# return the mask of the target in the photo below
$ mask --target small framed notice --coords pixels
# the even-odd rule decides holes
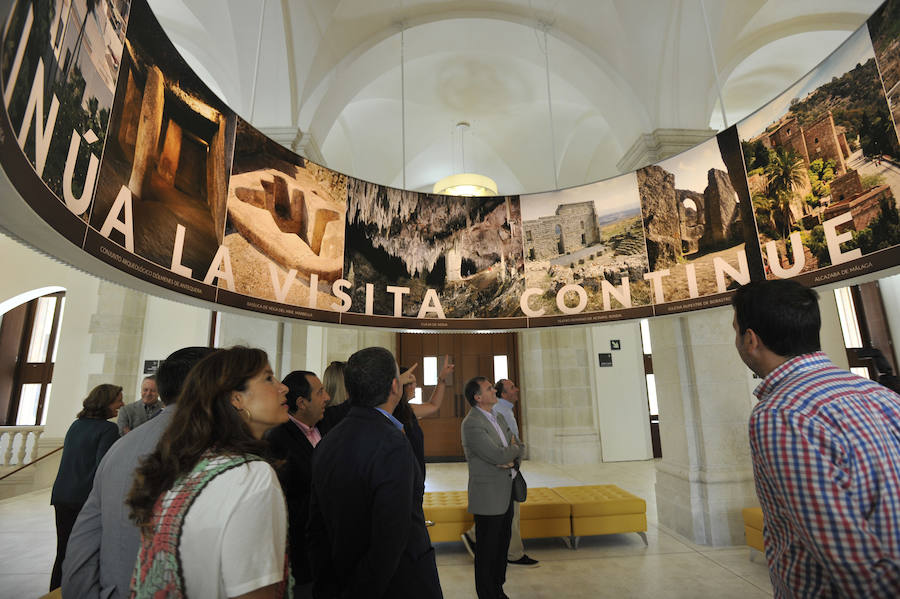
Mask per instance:
[[[613,350],[620,350],[621,348],[621,343],[619,339],[614,339],[610,340],[610,349]]]
[[[598,353],[599,363],[599,367],[613,367],[612,355],[611,353]]]

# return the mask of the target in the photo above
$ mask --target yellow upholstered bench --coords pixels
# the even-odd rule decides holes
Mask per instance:
[[[550,488],[539,487],[528,489],[527,500],[520,505],[520,533],[522,538],[534,538],[557,537],[568,538],[571,534],[571,507],[568,502]]]
[[[432,543],[438,542],[459,541],[461,534],[469,529],[474,521],[472,514],[467,512],[468,499],[467,491],[442,491],[440,492],[425,492],[423,501],[424,516],[426,520],[433,521],[434,525],[428,528],[430,538]]]
[[[756,507],[744,508],[742,512],[746,541],[748,546],[765,554],[763,539],[763,516],[761,508]]]
[[[625,533],[636,532],[647,546],[646,502],[641,498],[625,491],[615,485],[590,485],[585,486],[556,487],[552,489],[571,505],[571,525],[574,547],[577,548],[579,536]]]

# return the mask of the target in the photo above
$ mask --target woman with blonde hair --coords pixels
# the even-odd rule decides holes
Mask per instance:
[[[261,439],[267,430],[288,420],[286,400],[287,387],[275,377],[264,351],[243,346],[215,351],[195,365],[184,384],[172,421],[162,436],[156,450],[147,456],[136,472],[135,481],[127,500],[132,518],[141,531],[141,547],[131,584],[133,598],[164,596],[274,598],[287,596],[290,588],[289,562],[286,558],[287,523],[285,501],[274,470],[265,459],[267,444]]]
[[[123,403],[122,387],[110,384],[102,384],[95,387],[82,402],[83,408],[77,415],[76,420],[69,428],[65,437],[60,465],[51,495],[51,503],[54,507],[57,533],[57,554],[51,576],[50,591],[60,586],[62,574],[61,570],[69,537],[77,517],[91,490],[94,474],[101,459],[119,436],[117,425],[107,420],[116,416]]]

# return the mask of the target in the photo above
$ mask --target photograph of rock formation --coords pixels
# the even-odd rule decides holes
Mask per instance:
[[[767,277],[788,277],[847,261],[900,243],[897,200],[900,190],[900,149],[867,28],[862,27],[828,58],[793,87],[738,125]],[[888,81],[895,77],[896,65],[888,67]]]
[[[641,206],[635,173],[629,173],[620,177],[579,187],[521,197],[524,241],[526,288],[542,289],[544,294],[529,299],[529,307],[534,310],[544,309],[546,315],[561,313],[557,303],[557,294],[567,285],[578,285],[585,290],[588,300],[584,313],[649,305],[651,301],[648,282],[643,278],[649,267],[642,227]],[[573,304],[576,298],[573,293],[565,305]],[[616,293],[610,293],[609,284],[616,289]]]
[[[239,118],[228,195],[224,244],[229,250],[236,293],[306,307],[314,306],[326,310],[337,300],[331,295],[332,283],[341,277],[343,266],[347,180],[346,176],[307,161],[267,137]],[[316,282],[313,299],[309,295],[311,281]]]
[[[103,150],[123,49],[130,2],[126,0],[91,2],[84,0],[57,2],[49,0],[24,0],[13,3],[3,3],[12,10],[3,16],[4,30],[1,71],[8,88],[4,90],[11,122],[17,132],[23,124],[28,132],[25,153],[46,184],[71,211],[87,221],[99,160]],[[71,173],[66,173],[66,165],[72,146],[75,153],[75,166]],[[36,137],[50,131],[49,143],[35,144]],[[43,91],[36,105],[29,101],[34,91]],[[43,109],[35,125],[35,106]]]
[[[519,299],[524,286],[519,196],[473,197],[456,197],[404,191],[350,178],[348,197],[344,277],[352,284],[348,291],[352,298],[351,312],[366,314],[367,284],[371,284],[372,313],[376,315],[418,317],[422,306],[435,307],[428,294],[435,294],[446,318],[483,318],[520,316]],[[424,316],[435,317],[437,312],[430,309]],[[406,290],[390,292],[388,286]]]
[[[867,23],[878,69],[881,75],[883,85],[895,125],[900,121],[900,0],[888,0],[868,19]]]
[[[642,168],[636,171],[653,294],[655,304],[700,297],[723,292],[749,280],[759,252],[748,254],[745,242],[755,243],[756,234],[751,215],[749,222],[741,208],[741,197],[748,195],[735,131],[733,127],[700,145],[657,164]]]
[[[90,225],[113,242],[175,273],[202,281],[209,271],[224,234],[227,185],[235,130],[235,116],[190,69],[165,35],[144,0],[137,0],[132,7],[125,51],[109,129],[109,140],[103,157]]]

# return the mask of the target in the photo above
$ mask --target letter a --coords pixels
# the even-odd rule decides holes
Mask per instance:
[[[134,240],[132,210],[132,196],[131,191],[123,184],[110,210],[100,231],[100,234],[109,239],[111,233],[114,228],[125,236],[125,246],[128,251],[134,253]],[[124,221],[119,221],[118,216],[122,210],[124,206]]]

